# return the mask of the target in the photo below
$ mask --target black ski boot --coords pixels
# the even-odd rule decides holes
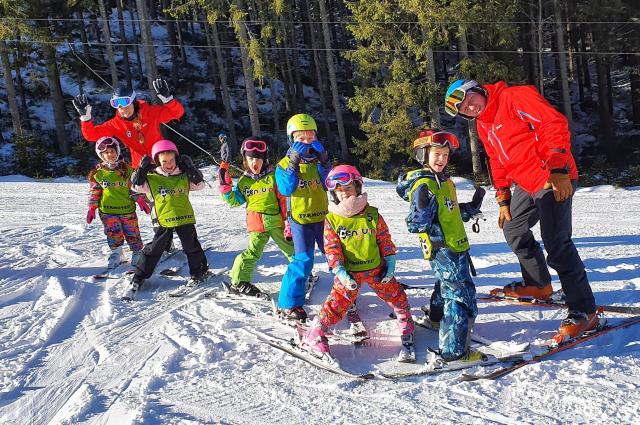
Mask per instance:
[[[240,282],[238,283],[229,285],[228,289],[230,293],[242,296],[262,298],[268,298],[268,295],[252,284],[248,282]]]

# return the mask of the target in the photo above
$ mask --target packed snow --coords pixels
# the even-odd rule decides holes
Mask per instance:
[[[167,298],[167,292],[178,287],[189,271],[181,268],[178,278],[153,275],[137,301],[128,304],[118,298],[127,277],[98,282],[91,277],[105,269],[108,250],[99,219],[89,226],[85,224],[88,184],[71,179],[42,182],[14,175],[0,180],[0,422],[13,424],[130,423],[318,424],[445,423],[637,423],[640,412],[640,325],[604,335],[494,381],[458,382],[459,372],[393,381],[376,373],[392,367],[401,342],[389,309],[366,288],[359,298],[360,313],[373,338],[361,346],[332,342],[332,350],[345,369],[356,373],[373,372],[377,378],[368,381],[347,378],[322,370],[266,345],[261,338],[290,338],[294,330],[274,322],[266,313],[270,306],[221,298],[203,298],[202,293],[220,288],[220,276],[188,298]],[[579,189],[574,199],[574,240],[585,263],[598,303],[640,306],[640,190],[603,186]],[[399,252],[397,275],[402,282],[427,288],[408,291],[415,316],[421,314],[419,307],[428,302],[433,276],[420,251],[415,235],[406,232],[404,221],[408,205],[396,196],[392,183],[366,180],[364,188],[388,223]],[[247,245],[243,208],[233,209],[225,205],[214,187],[191,195],[198,221],[197,228],[212,270],[222,273],[230,268],[234,257]],[[543,344],[567,312],[563,309],[480,301],[476,334],[508,345],[526,343]],[[486,218],[478,235],[468,228],[479,294],[519,278],[519,267],[497,227],[497,208],[489,191],[482,207]],[[285,257],[270,243],[255,275],[255,283],[275,295],[287,263]],[[307,308],[313,314],[325,298],[332,282],[325,260],[318,253],[315,270],[320,277]],[[419,328],[416,335],[420,361],[424,361],[426,346],[436,347],[436,333]],[[472,184],[456,178],[461,202],[472,198]],[[144,240],[151,241],[152,233],[149,217],[139,214]],[[181,253],[158,267],[177,266],[185,261]],[[607,314],[612,324],[624,316]]]

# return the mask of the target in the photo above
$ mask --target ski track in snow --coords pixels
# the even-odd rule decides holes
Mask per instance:
[[[459,372],[394,381],[380,378],[369,381],[353,380],[323,371],[260,342],[256,335],[289,339],[294,330],[268,318],[269,305],[201,297],[204,292],[218,288],[222,276],[214,277],[209,286],[198,288],[190,298],[168,298],[166,292],[178,287],[182,277],[151,277],[135,303],[124,303],[118,296],[128,277],[95,282],[90,277],[105,269],[107,249],[100,220],[85,226],[87,185],[79,183],[0,182],[0,422],[13,424],[130,423],[320,424],[329,423],[492,423],[499,424],[591,422],[634,423],[640,415],[640,331],[637,326],[607,334],[538,363],[528,365],[497,381],[458,383]],[[581,189],[574,198],[574,241],[585,263],[598,303],[640,306],[640,191],[602,187]],[[191,194],[198,221],[197,230],[213,270],[230,269],[234,258],[246,245],[243,208],[232,209],[223,204],[216,191],[209,189]],[[360,347],[332,341],[332,350],[345,369],[361,373],[392,367],[400,344],[395,322],[388,318],[389,308],[366,289],[358,300],[361,314],[372,338]],[[476,333],[494,340],[541,343],[553,333],[566,311],[554,308],[532,307],[480,300]],[[433,283],[433,276],[422,256],[417,241],[403,227],[408,205],[398,198],[392,184],[366,179],[365,186],[371,204],[380,208],[398,248],[398,279],[407,283]],[[498,213],[490,191],[484,204],[480,235],[469,232],[474,263],[479,275],[475,280],[479,294],[519,278],[519,268],[496,225]],[[254,278],[266,290],[275,295],[286,267],[283,255],[270,242]],[[324,259],[317,254],[314,270],[321,278],[309,302],[308,312],[315,314],[333,282]],[[424,359],[426,347],[437,345],[437,333],[419,328],[416,335],[419,361]],[[430,296],[431,288],[408,291],[415,315]],[[470,182],[457,178],[461,203],[472,198]],[[139,214],[144,240],[149,241],[152,235],[149,217]],[[185,258],[177,255],[163,266],[180,265]],[[344,320],[337,328],[348,328]]]

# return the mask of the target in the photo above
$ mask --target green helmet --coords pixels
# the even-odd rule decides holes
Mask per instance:
[[[305,114],[296,114],[289,119],[287,123],[287,136],[291,141],[293,132],[298,131],[310,130],[317,131],[317,125],[314,119],[311,115]]]

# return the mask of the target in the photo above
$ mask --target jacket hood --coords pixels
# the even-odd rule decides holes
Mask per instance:
[[[417,170],[411,171],[405,175],[400,175],[398,178],[398,182],[396,187],[396,191],[399,196],[405,201],[409,201],[409,193],[413,186],[416,181],[422,178],[430,178],[441,182],[445,181],[449,178],[447,174],[441,173],[437,175],[433,171],[425,169],[421,169]]]

